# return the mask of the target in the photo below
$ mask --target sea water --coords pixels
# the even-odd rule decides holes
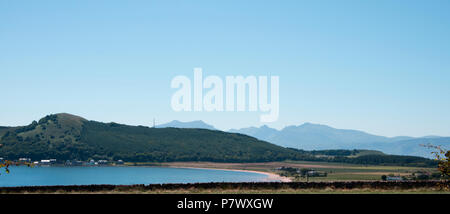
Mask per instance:
[[[102,184],[127,185],[136,184],[151,184],[174,183],[189,183],[212,182],[257,182],[267,180],[267,175],[257,173],[236,171],[208,169],[175,168],[157,167],[135,167],[123,166],[119,167],[115,166],[79,167],[37,166],[33,167],[19,166],[9,168],[11,172],[7,174],[4,169],[0,169],[0,186],[4,187],[11,186],[37,186],[60,185],[79,185]]]

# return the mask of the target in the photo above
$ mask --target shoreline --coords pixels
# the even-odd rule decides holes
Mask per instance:
[[[196,169],[217,170],[228,171],[243,172],[254,173],[263,175],[267,176],[267,177],[260,181],[255,181],[258,182],[280,182],[284,183],[288,182],[292,182],[292,178],[284,177],[272,172],[260,171],[255,170],[239,169],[221,168],[194,166],[188,166],[190,162],[186,162],[187,165],[183,166],[182,164],[180,165],[173,165],[165,163],[161,163],[160,165],[148,165],[150,166],[143,165],[139,166],[127,165],[106,165],[84,166],[76,166],[54,165],[44,165],[32,166],[35,167],[162,167],[186,169]]]
[[[234,169],[214,168],[195,167],[191,167],[185,166],[187,167],[181,166],[169,166],[167,167],[173,168],[177,168],[194,169],[198,169],[217,170],[228,171],[243,172],[247,172],[261,174],[268,176],[263,180],[259,182],[281,182],[283,183],[288,182],[292,182],[292,180],[290,178],[281,176],[275,173],[259,171],[251,170]]]

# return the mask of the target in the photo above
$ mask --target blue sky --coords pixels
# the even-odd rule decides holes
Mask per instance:
[[[356,129],[387,136],[407,135],[411,136],[436,135],[450,136],[450,1],[438,1],[384,0],[362,1],[239,1],[235,0],[219,1],[105,1],[16,1],[0,0],[0,87],[1,95],[0,126],[24,125],[51,113],[66,112],[79,115],[92,120],[151,126],[154,117],[159,124],[175,119],[187,121],[200,119],[221,129],[264,125],[259,122],[260,112],[174,112],[169,103],[174,90],[170,88],[170,80],[179,74],[193,78],[193,67],[202,67],[204,76],[215,75],[225,78],[226,75],[278,75],[280,79],[280,113],[278,121],[266,125],[277,128],[309,122],[324,124],[339,128]]]

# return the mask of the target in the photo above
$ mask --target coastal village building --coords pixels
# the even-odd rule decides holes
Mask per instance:
[[[99,159],[98,164],[103,165],[108,164],[108,161],[106,160],[100,160]]]
[[[386,180],[389,181],[401,181],[404,179],[402,177],[398,176],[387,176]]]
[[[19,158],[19,161],[22,162],[31,162],[31,159],[29,158]]]
[[[50,165],[50,160],[41,160],[40,163],[42,165]]]

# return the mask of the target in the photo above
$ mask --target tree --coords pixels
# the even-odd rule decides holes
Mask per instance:
[[[9,167],[11,164],[11,162],[10,161],[1,159],[0,162],[0,169],[3,168],[5,168],[5,172],[8,173],[10,172]],[[1,147],[4,145],[0,144],[0,148]],[[0,174],[1,176],[1,172]]]
[[[382,175],[381,178],[384,182],[385,181],[387,180],[387,176],[386,175]]]
[[[436,146],[429,144],[424,146],[426,147],[431,148],[437,150],[431,153],[434,154],[435,158],[438,162],[438,170],[440,173],[441,180],[443,180],[444,181],[438,184],[441,188],[449,190],[450,189],[450,185],[448,181],[450,177],[450,165],[449,161],[450,155],[450,150],[446,150],[444,149],[440,146]]]
[[[17,162],[12,162],[14,161],[0,159],[0,169],[4,168],[6,169],[4,169],[7,174],[11,173],[10,172],[9,167],[13,165],[19,166],[22,165],[28,165],[26,166],[30,167],[33,165],[30,163],[21,161]],[[4,144],[0,144],[0,149],[3,145]],[[1,176],[1,171],[0,174]]]
[[[446,150],[444,149],[440,146],[436,146],[429,144],[430,145],[426,145],[426,147],[435,149],[438,150],[431,153],[434,154],[435,158],[438,162],[438,169],[441,174],[441,178],[446,179],[448,179],[450,176],[450,165],[449,161],[450,155],[450,150]]]

